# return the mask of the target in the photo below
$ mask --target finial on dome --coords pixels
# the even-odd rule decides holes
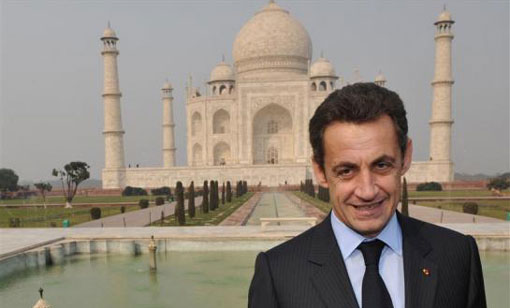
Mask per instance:
[[[222,62],[225,62],[225,54],[222,54]]]
[[[38,290],[40,294],[40,297],[42,300],[43,296],[43,291],[44,291],[41,286],[39,290]]]
[[[444,3],[443,6],[443,11],[446,11],[446,3]]]
[[[273,0],[269,0],[269,4],[275,3],[275,1]]]
[[[107,25],[108,28],[111,28],[111,25],[110,20],[108,20]]]
[[[323,58],[324,58],[324,52],[325,51],[321,50],[320,57]]]

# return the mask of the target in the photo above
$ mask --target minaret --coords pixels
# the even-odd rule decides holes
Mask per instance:
[[[454,36],[452,32],[452,26],[455,22],[451,19],[451,15],[445,8],[434,25],[436,26],[435,43],[435,72],[432,84],[433,91],[432,112],[430,122],[430,161],[437,163],[438,166],[434,172],[437,177],[441,178],[445,181],[453,181],[453,164],[451,160],[451,135],[453,120],[451,115],[452,97],[452,86],[454,82],[452,75],[452,64],[451,47]]]
[[[166,82],[161,90],[162,91],[163,113],[163,166],[166,168],[175,167],[175,153],[176,151],[174,139],[174,128],[175,126],[173,116],[173,108],[172,104],[173,100],[172,91],[173,90],[172,85],[168,82]]]
[[[117,57],[119,53],[116,47],[118,39],[108,23],[108,27],[105,30],[101,39],[103,43],[103,49],[101,53],[104,63],[104,84],[103,88],[104,118],[104,129],[103,133],[105,142],[105,171],[113,169],[121,169],[125,168],[124,150],[123,138],[124,132],[122,125],[120,99],[121,95],[119,87],[119,82],[117,64]]]
[[[382,87],[385,87],[386,81],[387,81],[382,71],[379,71],[378,75],[375,78],[374,83]]]

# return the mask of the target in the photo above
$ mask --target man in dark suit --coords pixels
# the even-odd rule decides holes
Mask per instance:
[[[405,108],[397,94],[372,83],[358,83],[335,91],[318,107],[309,124],[310,139],[313,150],[313,163],[314,173],[319,185],[329,188],[332,211],[323,222],[300,235],[258,256],[249,293],[249,307],[360,307],[364,308],[377,307],[449,307],[486,307],[483,279],[477,245],[472,237],[401,215],[396,210],[400,195],[401,178],[409,168],[412,160],[412,140],[406,136],[408,130]]]

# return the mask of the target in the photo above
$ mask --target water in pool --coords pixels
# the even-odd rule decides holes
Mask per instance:
[[[220,252],[170,252],[158,254],[158,274],[151,274],[148,267],[148,254],[135,257],[115,255],[81,255],[70,258],[66,264],[35,270],[21,272],[0,281],[0,307],[32,307],[38,298],[38,288],[43,286],[45,298],[54,308],[71,307],[75,308],[106,307],[133,307],[140,308],[173,307],[246,307],[249,283],[251,279],[256,252],[252,251],[224,251]],[[489,307],[510,308],[510,253],[481,252]]]

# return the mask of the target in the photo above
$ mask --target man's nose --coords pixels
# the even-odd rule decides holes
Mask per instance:
[[[360,199],[365,201],[369,201],[373,200],[377,196],[379,189],[376,183],[376,178],[370,171],[366,170],[361,172],[358,176],[357,182],[357,186],[355,191],[355,195]]]

